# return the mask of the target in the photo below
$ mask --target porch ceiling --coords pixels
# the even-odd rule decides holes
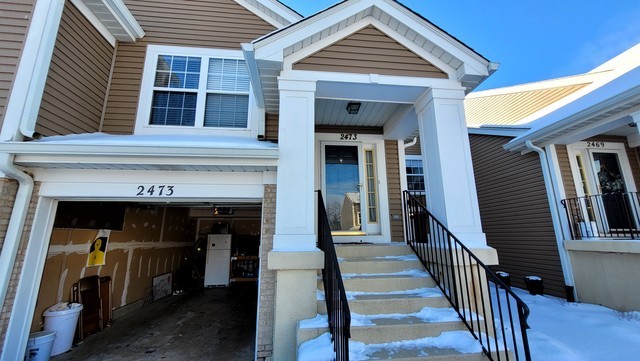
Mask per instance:
[[[412,105],[393,103],[371,102],[360,102],[361,106],[358,114],[349,114],[346,109],[347,105],[352,101],[348,100],[324,99],[316,99],[316,110],[315,123],[318,125],[341,126],[366,127],[382,127],[387,121],[406,108],[410,108]]]

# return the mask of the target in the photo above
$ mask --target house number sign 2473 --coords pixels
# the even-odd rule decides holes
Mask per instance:
[[[137,185],[137,191],[136,196],[164,196],[169,197],[174,194],[174,185]]]

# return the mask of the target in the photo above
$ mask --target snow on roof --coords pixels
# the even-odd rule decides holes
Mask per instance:
[[[527,140],[535,141],[556,131],[578,123],[587,119],[591,116],[600,114],[602,110],[622,105],[632,97],[636,97],[640,95],[640,65],[634,69],[599,87],[591,92],[535,121],[530,123],[531,129],[508,143],[505,147],[512,150],[520,149]]]
[[[159,147],[211,148],[254,149],[278,149],[277,144],[246,137],[230,136],[186,135],[114,135],[103,133],[88,133],[84,134],[76,134],[46,137],[32,142],[37,143],[42,143],[68,145],[122,146]]]

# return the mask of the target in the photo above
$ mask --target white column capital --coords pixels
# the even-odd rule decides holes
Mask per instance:
[[[278,87],[279,91],[288,91],[311,92],[316,92],[316,80],[310,80],[290,79],[279,77],[278,80]]]
[[[465,92],[464,88],[429,88],[418,98],[415,104],[416,113],[420,114],[424,112],[429,104],[436,100],[443,100],[464,101],[465,96]]]

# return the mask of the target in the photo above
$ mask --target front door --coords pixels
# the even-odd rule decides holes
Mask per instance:
[[[637,215],[634,210],[636,201],[630,192],[635,192],[635,187],[632,177],[629,163],[623,143],[603,142],[580,142],[569,147],[573,152],[571,160],[576,188],[579,197],[584,197],[582,201],[584,210],[583,219],[589,220],[590,224],[585,224],[588,229],[595,228],[591,224],[596,224],[597,229],[606,233],[637,227],[635,220]],[[595,230],[591,235],[596,236]]]
[[[338,236],[352,236],[376,234],[380,234],[378,202],[378,186],[376,164],[375,149],[359,143],[349,144],[340,144],[322,143],[322,172],[323,192],[332,234]]]

